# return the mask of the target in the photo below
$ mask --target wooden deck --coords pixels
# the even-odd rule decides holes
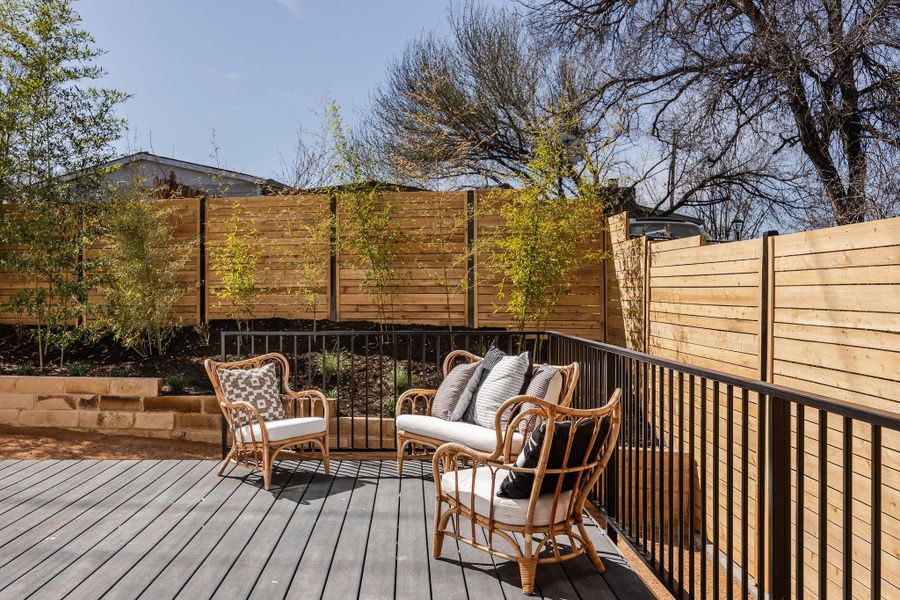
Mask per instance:
[[[282,461],[270,492],[262,490],[259,477],[239,468],[217,478],[213,461],[0,461],[0,598],[210,598],[318,598],[485,599],[522,597],[516,565],[447,539],[442,560],[430,557],[434,489],[431,476],[417,460],[407,463],[405,478],[397,479],[393,461],[335,461],[330,476],[325,476],[316,462]],[[608,567],[600,576],[584,556],[563,565],[543,565],[538,570],[536,595],[548,598],[653,598],[600,529],[592,527],[593,537]]]

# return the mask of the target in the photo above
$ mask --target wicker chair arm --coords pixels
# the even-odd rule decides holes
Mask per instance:
[[[219,404],[227,420],[235,441],[239,439],[241,444],[246,443],[243,433],[243,428],[247,425],[251,426],[249,429],[251,443],[257,443],[252,425],[258,425],[262,438],[261,443],[267,446],[268,442],[267,428],[257,408],[248,402],[244,401],[228,402],[230,401],[220,399]],[[240,413],[242,412],[250,413],[246,418],[239,418],[238,424],[234,422],[234,413]],[[245,425],[239,424],[246,419]]]
[[[403,411],[405,405],[409,404],[409,414],[415,414],[417,407],[420,406],[420,402],[424,402],[424,414],[431,415],[431,405],[437,390],[415,388],[406,391],[401,394],[396,403],[395,410],[395,415],[405,414]]]
[[[439,486],[440,482],[440,475],[439,468],[444,461],[448,464],[456,464],[460,460],[465,460],[473,465],[480,464],[485,464],[498,468],[505,466],[501,463],[490,458],[493,454],[476,450],[459,443],[453,442],[448,442],[438,447],[434,454],[432,459],[434,476],[434,480]]]
[[[456,350],[449,353],[445,358],[443,364],[443,374],[445,378],[448,375],[455,360],[462,358],[469,363],[473,363],[481,360],[483,358],[465,350]]]
[[[315,415],[315,407],[317,404],[322,406],[322,415],[327,424],[330,418],[329,407],[327,400],[323,393],[317,390],[305,390],[295,391],[288,388],[286,392],[283,396],[287,398],[299,400],[310,400],[310,412],[309,416]]]

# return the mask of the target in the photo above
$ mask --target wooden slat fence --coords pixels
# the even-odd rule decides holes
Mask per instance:
[[[607,340],[677,361],[731,374],[763,380],[847,402],[890,411],[900,410],[900,217],[849,226],[708,246],[699,238],[651,243],[646,266],[634,259],[636,240],[613,239],[614,270],[608,301],[610,326],[620,313],[612,286],[640,288],[634,280],[644,279],[648,309],[642,320],[640,308],[631,312],[630,331],[647,330],[643,348],[638,337],[610,327]],[[795,408],[792,421],[792,523],[803,517],[803,540],[794,539],[793,556],[803,556],[802,581],[807,597],[834,597],[844,592],[843,538],[846,495],[852,497],[852,597],[868,597],[870,588],[871,492],[871,430],[860,424],[852,431],[853,458],[850,488],[843,481],[844,422],[832,416],[827,419],[825,444],[827,488],[819,485],[819,412],[804,411],[803,461],[797,461],[800,434]],[[720,549],[727,543],[725,506],[729,456],[733,486],[741,481],[742,455],[747,453],[748,566],[755,573],[757,538],[756,528],[757,398],[750,394],[746,412],[738,395],[732,398],[733,413],[728,414],[724,390],[719,390],[718,409],[719,436],[718,485],[704,489],[709,507],[718,497]],[[882,595],[900,597],[900,518],[900,438],[886,431],[882,440]],[[680,413],[677,387],[670,390],[664,382],[660,391],[667,404],[675,396],[674,411],[662,415],[662,437],[680,444],[678,424],[688,419]],[[824,508],[827,531],[824,545],[826,557],[825,588],[819,590],[820,512]],[[707,430],[696,434],[712,439],[714,394],[708,387]],[[740,531],[735,522],[732,551],[735,563],[742,562]],[[733,519],[740,515],[744,489],[732,494]],[[802,511],[797,508],[798,464],[803,467]],[[706,481],[712,481],[713,456],[707,456]],[[749,429],[746,449],[740,441],[744,419]],[[697,486],[700,456],[691,457]],[[623,224],[610,220],[610,235],[614,237]],[[733,427],[731,452],[727,442],[728,422]],[[711,538],[710,511],[704,531]],[[630,259],[633,269],[627,271],[620,266]],[[641,300],[639,292],[631,298],[637,305]],[[694,420],[700,421],[699,405]]]

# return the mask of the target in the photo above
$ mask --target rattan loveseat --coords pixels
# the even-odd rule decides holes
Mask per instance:
[[[502,443],[503,429],[494,429],[463,421],[451,421],[432,416],[431,405],[437,390],[430,389],[411,389],[401,395],[396,404],[396,428],[397,472],[402,476],[404,460],[408,458],[425,459],[432,457],[432,450],[447,442],[455,442],[480,451],[491,452]],[[563,382],[557,403],[561,406],[569,406],[580,372],[578,362],[563,366],[554,366],[562,374]],[[482,358],[465,350],[456,350],[448,354],[443,363],[444,378],[458,362],[475,363]],[[517,451],[523,445],[524,435],[518,431],[514,431],[511,440],[512,447]],[[539,365],[534,365],[533,369],[538,370]]]

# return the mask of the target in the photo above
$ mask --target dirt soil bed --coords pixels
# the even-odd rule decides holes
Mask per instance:
[[[155,460],[174,459],[216,459],[220,457],[220,446],[177,440],[151,439],[121,436],[106,436],[102,434],[53,429],[33,428],[24,429],[0,426],[0,459],[151,459]]]
[[[183,390],[164,389],[165,392],[190,394],[210,394],[212,390],[202,365],[206,358],[219,356],[221,332],[238,330],[234,321],[212,321],[206,329],[190,327],[179,328],[169,345],[165,356],[142,357],[135,352],[124,348],[108,335],[93,340],[75,343],[66,350],[64,368],[59,367],[57,354],[51,353],[43,370],[38,370],[38,359],[30,327],[0,325],[0,375],[53,375],[158,377],[164,379],[181,376],[185,379]],[[254,331],[313,331],[313,322],[308,320],[258,319],[251,324]],[[378,332],[378,325],[370,322],[342,322],[318,321],[317,331],[339,331],[354,330]],[[428,331],[442,328],[419,326],[403,326],[405,330]],[[370,401],[377,399],[377,390],[371,390]],[[342,381],[342,388],[351,382]]]

